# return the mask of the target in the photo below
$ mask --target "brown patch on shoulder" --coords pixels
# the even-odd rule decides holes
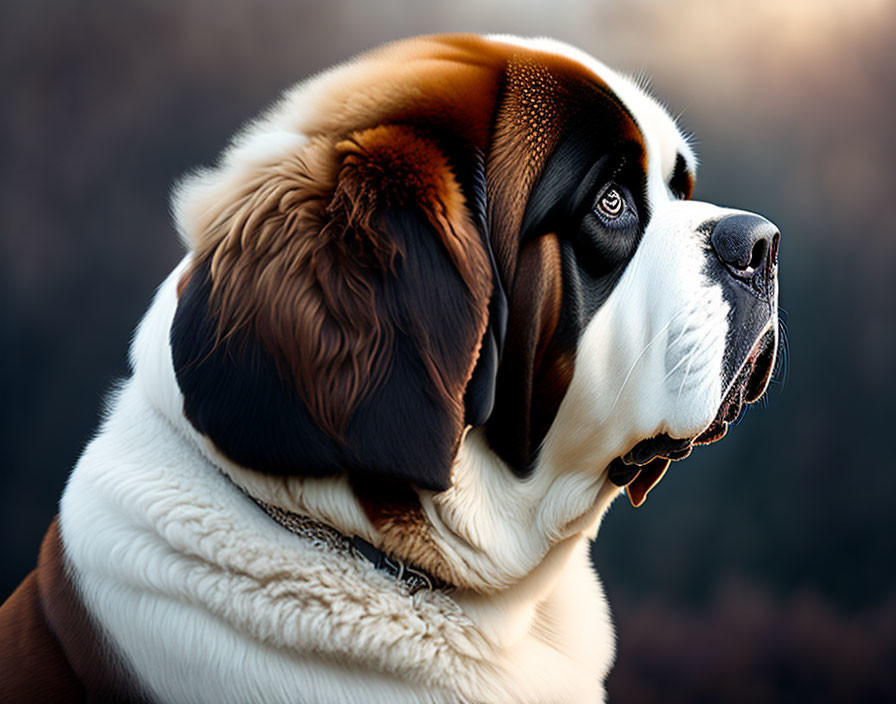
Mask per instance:
[[[46,623],[39,596],[37,571],[33,570],[0,608],[0,679],[3,701],[16,702],[40,701],[45,702],[75,702],[84,701],[84,690],[58,642]]]
[[[89,615],[70,577],[57,522],[54,518],[42,543],[37,567],[0,609],[0,677],[3,701],[75,702],[82,701],[139,704],[146,701],[136,680],[132,677],[108,640]]]
[[[58,519],[54,518],[42,544],[38,565],[41,598],[48,624],[58,639],[87,693],[87,700],[138,704],[149,701],[142,693],[140,686],[99,626],[95,624],[83,604],[71,577],[58,525]]]

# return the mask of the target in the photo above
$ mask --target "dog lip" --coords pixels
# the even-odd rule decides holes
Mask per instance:
[[[769,383],[773,370],[775,354],[774,330],[768,329],[757,341],[746,358],[739,372],[720,406],[716,417],[707,429],[695,439],[698,444],[705,444],[720,439],[714,437],[719,431],[719,424],[728,424],[737,420],[742,414],[746,406],[757,401],[765,391]]]
[[[629,451],[613,460],[607,467],[607,477],[615,486],[632,488],[646,467],[657,461],[666,462],[684,459],[690,454],[694,446],[713,443],[725,436],[730,425],[740,417],[747,405],[759,399],[767,388],[773,367],[775,346],[773,333],[770,329],[757,341],[720,406],[716,417],[705,430],[695,437],[687,438],[674,438],[664,433],[639,441]],[[629,492],[633,505],[638,506],[642,503],[647,493],[659,480],[664,472],[664,467],[662,472],[656,471],[653,476],[640,483],[645,485],[633,493]]]
[[[751,370],[745,384],[745,403],[753,403],[761,397],[767,388],[773,372],[776,348],[773,330],[769,329],[756,344],[748,357],[747,364],[751,365]]]
[[[608,479],[617,486],[626,486],[637,479],[643,469],[657,460],[670,461],[683,459],[689,455],[693,447],[694,438],[674,438],[664,433],[657,435],[639,442],[628,452],[612,461],[608,467]]]
[[[641,470],[641,466],[634,466],[626,464],[621,457],[616,457],[608,466],[607,471],[609,480],[615,485],[619,487],[625,486],[636,478]]]
[[[639,442],[628,452],[622,456],[622,460],[625,464],[643,466],[658,457],[663,457],[669,459],[682,459],[690,453],[693,440],[689,438],[677,439],[663,433]]]

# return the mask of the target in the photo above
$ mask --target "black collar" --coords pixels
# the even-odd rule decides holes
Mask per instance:
[[[290,512],[250,496],[267,515],[280,525],[292,533],[307,540],[316,547],[345,553],[365,559],[377,569],[406,584],[411,594],[423,589],[445,591],[450,591],[454,587],[446,582],[437,578],[420,568],[388,555],[369,542],[358,536],[347,537],[334,528],[307,516]]]

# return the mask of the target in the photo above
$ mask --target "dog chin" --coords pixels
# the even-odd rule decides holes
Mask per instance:
[[[626,453],[614,459],[607,468],[608,481],[620,487],[625,487],[630,500],[635,507],[640,506],[665,473],[672,462],[681,460],[689,456],[696,445],[705,445],[718,441],[726,435],[730,426],[738,421],[745,411],[747,405],[754,403],[765,393],[773,373],[777,349],[777,320],[773,318],[768,329],[761,335],[750,351],[724,396],[713,418],[702,431],[690,436],[676,437],[664,432],[639,441]]]

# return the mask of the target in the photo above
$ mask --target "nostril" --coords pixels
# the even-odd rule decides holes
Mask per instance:
[[[772,267],[777,266],[778,260],[778,253],[780,238],[780,233],[776,232],[772,240],[770,258],[770,263]]]
[[[744,274],[751,275],[758,271],[762,266],[765,259],[768,248],[767,240],[759,240],[754,245],[752,249],[750,260]]]

